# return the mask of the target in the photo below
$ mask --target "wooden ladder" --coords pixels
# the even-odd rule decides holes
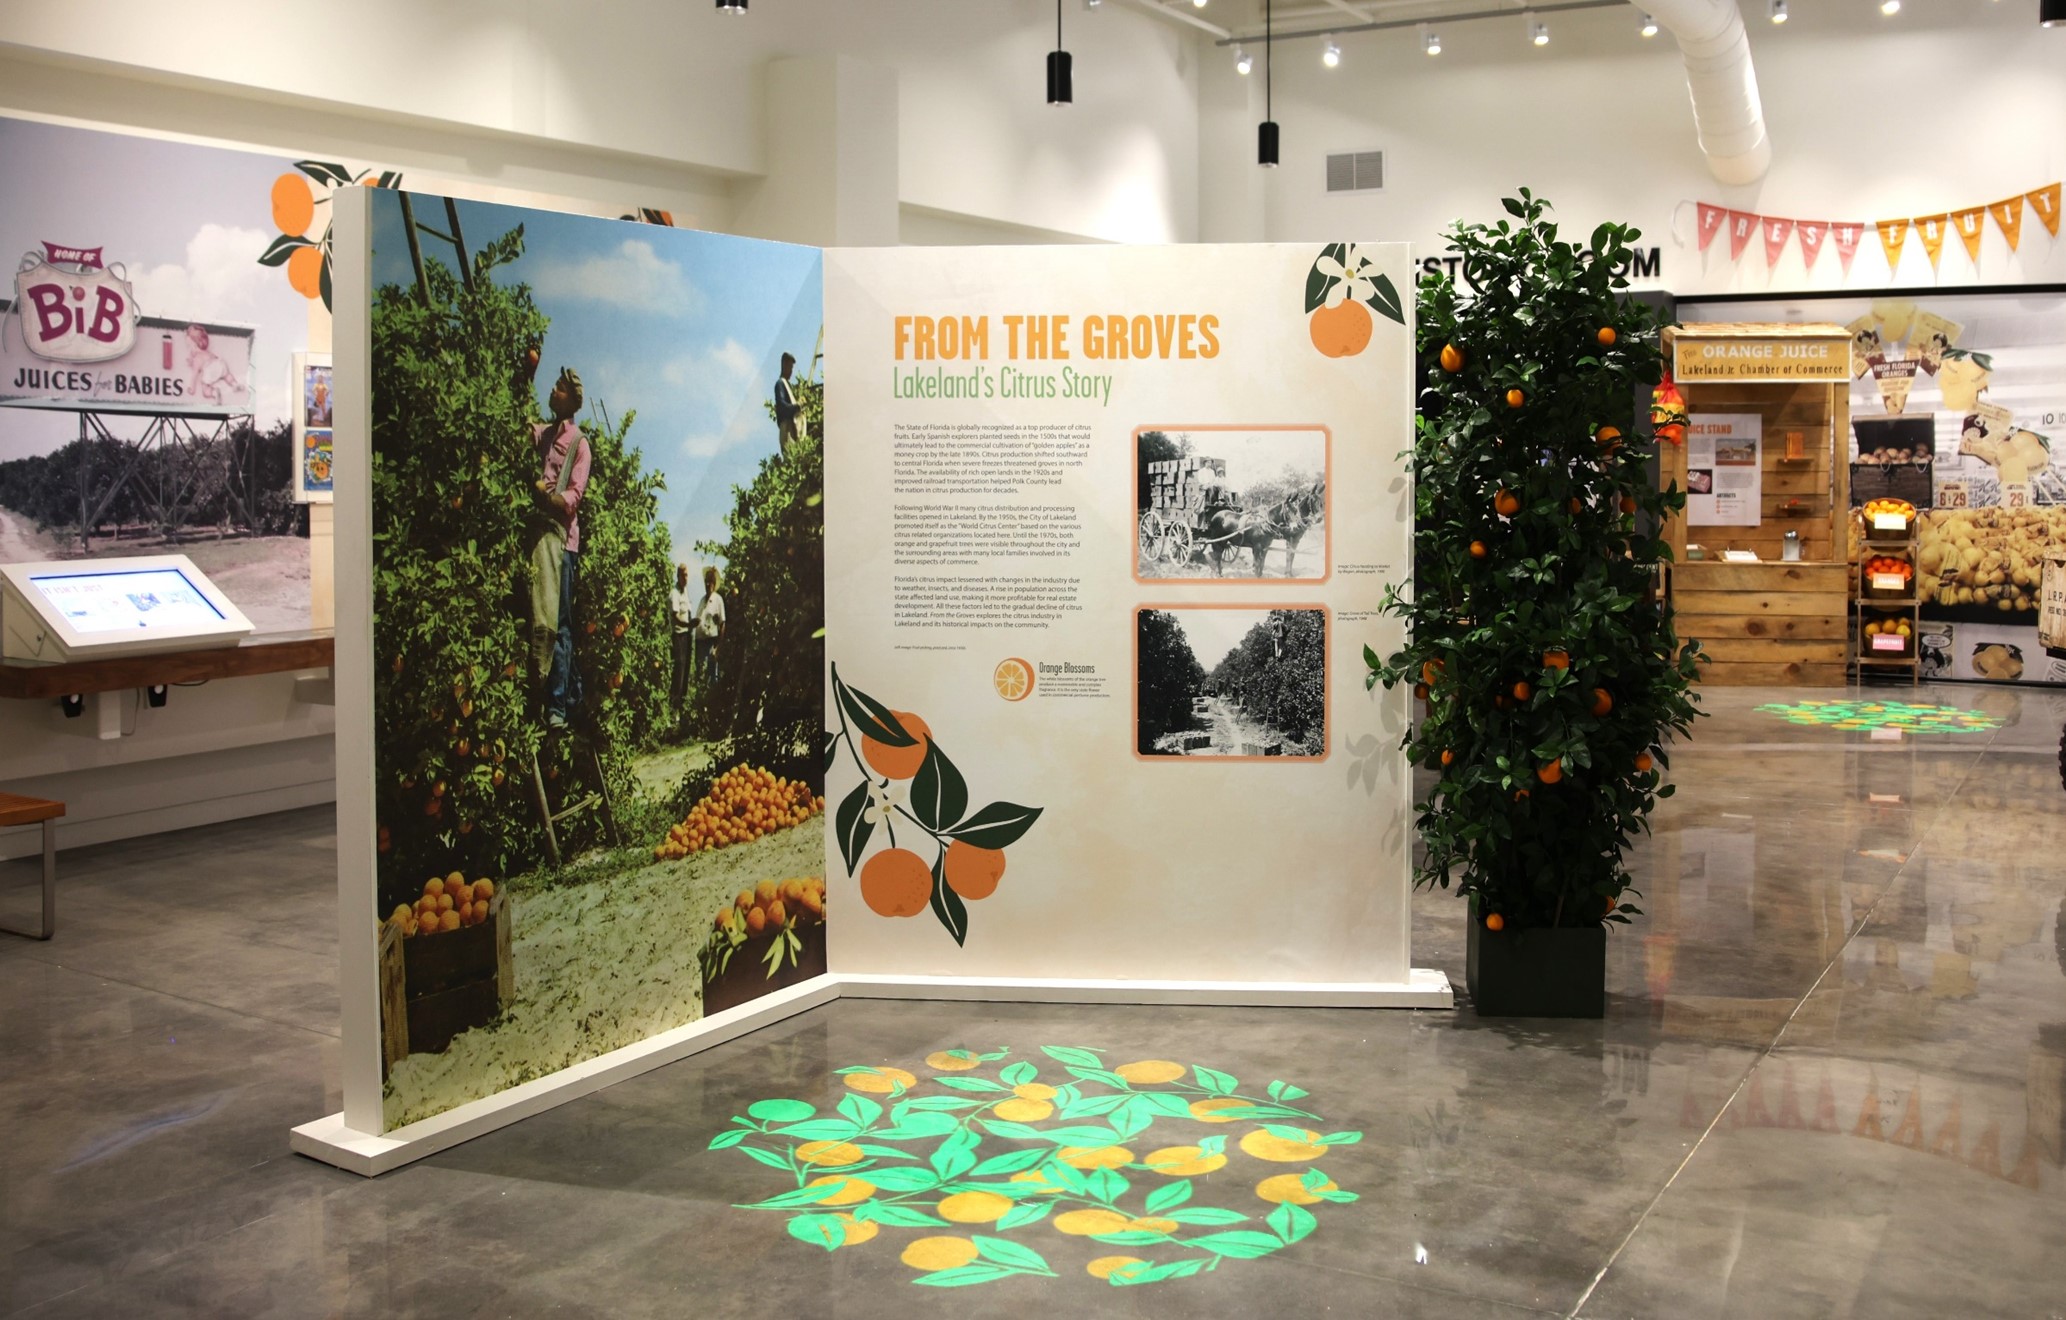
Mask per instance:
[[[563,855],[557,836],[560,823],[593,811],[600,812],[612,846],[623,847],[623,841],[616,819],[599,753],[592,741],[583,738],[581,749],[585,753],[591,769],[595,786],[593,791],[556,811],[552,808],[536,750],[530,755],[530,774],[535,806],[538,811],[550,861],[556,867],[563,865]]]

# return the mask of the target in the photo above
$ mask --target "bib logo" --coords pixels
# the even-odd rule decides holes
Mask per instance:
[[[1304,306],[1309,319],[1309,335],[1316,350],[1331,358],[1354,357],[1367,349],[1375,330],[1372,310],[1402,325],[1404,320],[1400,297],[1392,281],[1350,245],[1337,243],[1327,246],[1313,263],[1306,280]]]
[[[82,364],[108,361],[126,355],[134,345],[139,314],[131,285],[120,265],[106,266],[100,248],[83,249],[44,242],[41,253],[33,250],[24,255],[15,277],[16,311],[29,351],[47,361]]]

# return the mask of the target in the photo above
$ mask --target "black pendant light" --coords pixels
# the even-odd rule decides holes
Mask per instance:
[[[716,8],[719,13],[724,13],[736,16],[743,16],[748,12],[749,0],[716,0]]]
[[[2066,27],[2066,0],[2040,0],[2040,24],[2046,28]]]
[[[1279,166],[1279,127],[1272,117],[1273,67],[1272,0],[1266,0],[1265,74],[1266,96],[1265,120],[1258,126],[1258,164],[1268,169]]]
[[[1057,16],[1057,48],[1048,54],[1046,64],[1047,104],[1054,106],[1065,106],[1071,104],[1073,97],[1072,55],[1062,48],[1062,0],[1056,0]]]

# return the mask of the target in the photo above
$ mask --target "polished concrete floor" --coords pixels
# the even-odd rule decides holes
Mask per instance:
[[[1999,728],[1899,737],[1787,722],[1758,704],[1846,694],[1717,690],[1634,869],[1647,879],[1649,917],[1610,940],[1610,1010],[1605,1022],[1480,1020],[1471,1012],[1192,1010],[842,1002],[610,1089],[375,1181],[366,1181],[290,1155],[287,1128],[338,1107],[330,816],[316,810],[65,854],[61,937],[46,946],[0,938],[0,1314],[40,1316],[1254,1316],[1268,1312],[1357,1316],[2060,1316],[2066,1313],[2066,925],[2066,803],[2056,762],[2066,694],[1944,685],[1913,698],[1987,713]],[[828,1107],[846,1092],[835,1068],[917,1062],[949,1047],[1040,1055],[1048,1044],[1209,1064],[1244,1078],[1283,1077],[1313,1093],[1301,1102],[1364,1139],[1330,1153],[1327,1172],[1360,1200],[1314,1206],[1320,1227],[1297,1245],[1185,1279],[1116,1289],[1083,1272],[1092,1244],[1053,1233],[1034,1238],[1058,1273],[948,1289],[915,1286],[891,1236],[828,1253],[785,1234],[781,1216],[731,1208],[770,1193],[769,1170],[707,1144],[755,1100],[785,1096]],[[1439,893],[1416,898],[1416,960],[1462,976],[1462,907]],[[1261,1208],[1234,1169],[1198,1180],[1202,1200]]]

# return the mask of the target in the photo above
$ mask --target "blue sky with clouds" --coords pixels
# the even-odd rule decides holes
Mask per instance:
[[[734,486],[750,483],[762,459],[777,449],[777,429],[765,410],[784,350],[796,354],[798,376],[810,374],[822,322],[821,255],[816,249],[506,206],[461,201],[458,209],[470,252],[521,224],[525,227],[525,255],[495,273],[500,284],[527,283],[550,325],[537,378],[540,409],[560,366],[571,366],[582,375],[590,416],[600,404],[614,421],[637,411],[628,439],[667,480],[660,511],[672,530],[677,559],[700,567],[695,540],[721,540]],[[377,284],[413,284],[397,197],[376,196],[373,275]],[[442,201],[417,194],[414,204],[420,221],[442,228]],[[449,246],[425,239],[425,259],[451,258]]]

